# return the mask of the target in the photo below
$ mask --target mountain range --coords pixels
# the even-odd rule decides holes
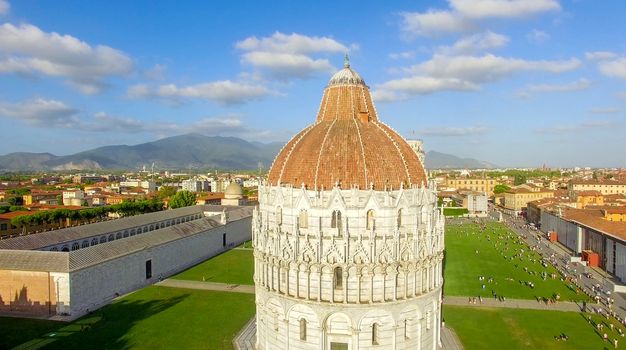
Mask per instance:
[[[208,136],[194,133],[170,137],[151,142],[134,145],[114,145],[101,147],[65,156],[58,156],[48,153],[38,153],[18,152],[0,156],[0,170],[17,171],[58,170],[131,169],[150,168],[154,162],[155,169],[236,169],[243,170],[256,169],[260,166],[266,169],[271,165],[275,156],[284,144],[279,142],[269,143],[250,142],[234,137]],[[448,154],[433,151],[429,151],[426,156],[426,168],[495,168],[494,164],[469,158],[461,158]]]

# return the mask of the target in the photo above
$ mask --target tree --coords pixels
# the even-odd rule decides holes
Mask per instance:
[[[509,190],[510,188],[510,187],[504,184],[499,184],[494,186],[494,191],[493,189],[494,194],[498,194],[503,193]]]
[[[169,207],[173,209],[178,208],[194,205],[196,204],[196,196],[194,193],[184,190],[178,192],[170,198]]]
[[[161,186],[157,192],[156,196],[161,200],[170,197],[174,196],[177,192],[179,188],[172,186]]]
[[[518,185],[525,184],[526,182],[526,175],[518,174],[519,175],[515,175],[514,180],[514,185]]]

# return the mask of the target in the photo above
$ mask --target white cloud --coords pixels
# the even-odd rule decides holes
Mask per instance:
[[[78,110],[64,104],[64,103],[56,100],[39,98],[16,103],[0,102],[0,117],[16,119],[30,126],[39,127],[58,127],[71,128],[75,126],[78,120]]]
[[[319,72],[333,72],[335,69],[327,59],[314,59],[308,56],[300,54],[295,54],[276,52],[254,51],[243,54],[242,59],[243,61],[256,67],[265,69],[269,71],[271,75],[280,79],[286,79],[292,77],[306,79]]]
[[[462,33],[475,30],[476,26],[468,21],[464,19],[457,14],[447,11],[442,11],[430,10],[424,13],[414,12],[406,12],[401,14],[402,18],[401,27],[402,31],[412,36],[424,36],[429,37],[436,36],[440,34],[445,34]]]
[[[394,60],[405,59],[411,59],[415,57],[415,52],[411,51],[405,51],[403,52],[391,53],[387,56],[390,56],[388,57]]]
[[[430,9],[425,12],[409,12],[401,13],[402,20],[400,26],[401,30],[411,36],[423,36],[430,37],[445,34],[466,33],[475,30],[480,27],[478,22],[485,19],[493,18],[510,19],[525,18],[547,12],[555,12],[561,9],[557,0],[448,0],[449,10]]]
[[[618,59],[607,61],[602,61],[597,64],[601,73],[606,76],[618,78],[626,80],[626,58],[623,57]]]
[[[6,15],[10,10],[10,4],[8,1],[4,0],[0,0],[0,15]]]
[[[148,69],[143,72],[143,76],[147,79],[152,80],[162,80],[165,78],[165,74],[167,70],[167,66],[162,64],[155,64],[154,66],[149,69]]]
[[[423,76],[412,76],[405,78],[391,80],[377,86],[373,94],[373,98],[378,102],[386,102],[406,99],[413,95],[423,95],[445,90],[452,91],[468,91],[477,90],[479,86],[468,81],[452,78],[439,78]]]
[[[526,35],[527,40],[531,42],[531,43],[540,44],[545,42],[550,39],[550,35],[543,31],[538,30],[534,28],[531,32]]]
[[[613,114],[622,112],[622,109],[617,107],[598,107],[594,108],[591,108],[589,112],[593,114]]]
[[[617,54],[614,53],[609,51],[596,51],[594,52],[586,52],[585,54],[585,58],[590,61],[600,61],[613,59],[617,57]]]
[[[177,101],[177,100],[191,98],[202,99],[225,105],[243,103],[251,100],[260,98],[272,93],[267,87],[260,85],[236,82],[225,80],[178,87],[174,84],[161,85],[157,87],[150,87],[144,84],[140,84],[129,87],[128,92],[128,96],[132,98],[162,98]]]
[[[583,131],[588,131],[592,129],[611,129],[623,126],[618,122],[607,120],[596,120],[594,121],[589,121],[577,123],[572,123],[568,125],[561,125],[550,127],[544,127],[536,129],[537,132],[547,134],[560,134],[577,133]]]
[[[45,32],[35,26],[27,24],[16,26],[6,23],[0,26],[0,73],[9,73],[32,74],[37,73],[52,76],[58,76],[67,78],[71,85],[78,87],[84,93],[95,93],[100,91],[107,85],[104,81],[105,77],[124,75],[130,73],[133,67],[132,61],[127,55],[120,51],[104,45],[92,46],[71,36]]]
[[[498,48],[506,46],[510,40],[507,36],[488,31],[486,32],[477,34],[462,38],[454,43],[452,46],[439,47],[437,51],[443,54],[459,54],[480,52],[481,51]]]
[[[583,78],[576,81],[568,83],[558,84],[549,84],[529,85],[519,93],[523,94],[540,93],[563,92],[579,91],[588,89],[591,85],[591,82],[588,80]]]
[[[345,53],[350,50],[347,46],[329,37],[307,36],[295,33],[287,34],[276,32],[271,36],[262,38],[250,37],[236,43],[235,47],[242,51],[242,62],[270,73],[273,77],[281,79],[297,78],[306,79],[319,72],[331,72],[334,68],[327,59],[318,57],[322,54],[337,53]]]
[[[559,11],[561,8],[557,0],[449,0],[450,7],[465,17],[474,19],[493,18],[520,18],[532,16],[547,12]]]
[[[344,53],[348,51],[347,47],[331,38],[325,37],[312,37],[294,33],[287,35],[276,31],[272,36],[259,39],[255,36],[247,38],[234,44],[236,47],[244,51],[260,51],[279,52],[295,54],[308,54],[322,52],[331,52]]]
[[[553,61],[542,60],[536,61],[502,57],[489,54],[481,56],[470,56],[466,55],[454,56],[436,54],[430,60],[402,69],[409,77],[394,79],[378,85],[373,96],[380,102],[386,102],[406,99],[414,95],[428,94],[440,91],[472,91],[480,89],[482,84],[501,80],[517,73],[529,71],[540,71],[552,73],[559,73],[575,69],[580,66],[580,61],[574,58],[569,60]],[[578,81],[579,88],[587,82]],[[544,86],[543,90],[548,90],[548,86]],[[530,95],[526,91],[524,95]]]
[[[407,72],[414,74],[424,74],[428,76],[454,78],[469,81],[475,83],[479,83],[495,81],[519,72],[528,71],[543,71],[551,73],[559,73],[576,69],[581,65],[580,61],[574,58],[567,60],[554,61],[544,60],[533,61],[514,58],[506,58],[489,54],[481,56],[456,56],[436,55],[428,61],[413,66],[406,69]]]
[[[489,128],[482,126],[472,126],[468,127],[447,127],[427,128],[420,130],[420,134],[430,136],[442,136],[446,137],[451,136],[464,136],[486,134],[489,130]]]

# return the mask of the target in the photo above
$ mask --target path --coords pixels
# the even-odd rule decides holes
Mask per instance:
[[[508,299],[503,302],[501,302],[493,298],[483,298],[483,303],[470,304],[468,297],[460,296],[444,296],[443,301],[444,305],[453,305],[471,307],[487,307],[506,308],[529,309],[559,311],[566,311],[581,312],[581,306],[574,302],[559,302],[555,304],[549,305],[543,302],[539,302],[534,300],[520,299]]]
[[[208,290],[228,292],[234,292],[251,294],[255,294],[255,287],[252,285],[247,285],[233,284],[210,282],[192,281],[186,280],[166,279],[162,281],[155,284],[161,286],[176,288],[196,289],[201,290]]]

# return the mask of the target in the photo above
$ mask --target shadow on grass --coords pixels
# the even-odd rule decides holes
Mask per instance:
[[[158,300],[122,300],[106,306],[56,330],[16,347],[15,349],[38,349],[42,348],[51,349],[128,349],[134,347],[125,335],[136,324],[168,309],[183,301],[190,294],[185,294],[173,298]]]

